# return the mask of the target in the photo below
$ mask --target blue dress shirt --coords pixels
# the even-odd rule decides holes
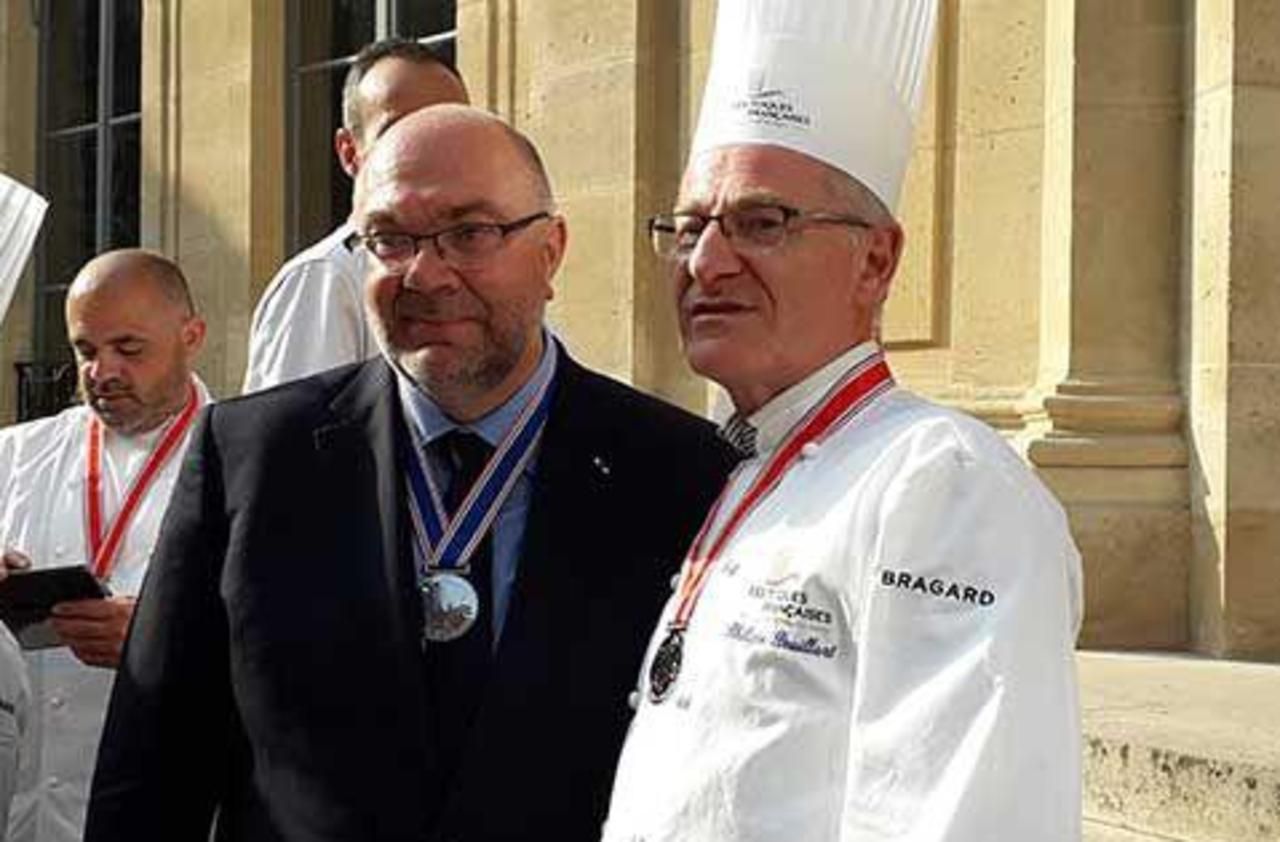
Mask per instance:
[[[553,338],[544,330],[543,350],[538,366],[530,378],[504,403],[481,418],[466,424],[458,424],[447,416],[414,382],[396,366],[398,389],[406,420],[412,426],[421,442],[427,446],[451,430],[457,429],[475,433],[496,449],[515,422],[521,411],[534,394],[555,375],[558,352]],[[492,638],[495,648],[500,640],[516,576],[532,491],[532,478],[535,474],[539,454],[535,449],[493,522],[493,562],[492,579],[493,595]],[[435,448],[427,448],[428,469],[438,489],[448,488],[452,470],[445,460],[439,458]]]

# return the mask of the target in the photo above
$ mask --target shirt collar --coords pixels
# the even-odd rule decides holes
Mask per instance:
[[[537,368],[524,384],[505,402],[481,418],[466,424],[459,424],[448,417],[397,364],[391,366],[396,373],[397,386],[406,421],[411,424],[423,444],[429,444],[451,430],[460,429],[475,433],[496,449],[515,422],[521,411],[536,392],[553,378],[557,367],[558,353],[557,345],[549,331],[543,330],[543,349]],[[526,465],[525,471],[532,476],[536,460],[530,459]]]
[[[873,340],[858,345],[840,355],[777,395],[745,420],[756,429],[756,447],[759,454],[767,454],[773,451],[792,428],[831,388],[843,374],[875,354],[880,349]],[[738,417],[736,412],[726,425],[733,423]]]

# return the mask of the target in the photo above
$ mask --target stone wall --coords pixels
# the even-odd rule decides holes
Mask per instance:
[[[216,395],[238,394],[247,355],[248,331],[254,302],[284,257],[284,4],[234,0],[216,3],[145,0],[144,7],[142,106],[143,133],[142,242],[175,258],[183,266],[210,329],[199,369]]]
[[[15,0],[0,0],[0,170],[34,187],[36,176],[36,66],[38,46],[37,33],[32,17],[32,4]],[[29,266],[0,324],[0,424],[10,423],[16,416],[17,379],[14,362],[29,359],[32,339],[34,272]]]
[[[1190,613],[1194,646],[1211,654],[1280,658],[1280,327],[1280,72],[1280,6],[1268,0],[1236,0],[1195,4],[1194,72],[1188,112],[1192,125],[1191,204],[1187,221],[1189,258],[1185,267],[1183,385],[1191,408],[1189,434],[1193,449],[1190,501],[1193,517]]]

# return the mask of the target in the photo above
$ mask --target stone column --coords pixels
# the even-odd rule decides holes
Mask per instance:
[[[680,354],[671,300],[657,260],[652,256],[644,226],[647,217],[672,203],[687,142],[689,30],[707,17],[704,3],[654,3],[649,0],[522,2],[463,0],[458,6],[460,64],[477,104],[493,109],[531,136],[543,154],[570,231],[568,255],[548,318],[581,359],[641,387],[699,410],[707,395],[700,381],[687,372]]]
[[[950,0],[941,4],[930,82],[916,127],[912,157],[898,211],[906,233],[906,249],[885,312],[883,336],[895,374],[912,390],[975,415],[1000,430],[1017,448],[1024,449],[1028,428],[1043,415],[1040,401],[1029,395],[1037,380],[1042,218],[1042,185],[1045,153],[1045,91],[1046,5],[1042,0]]]
[[[1184,142],[1183,97],[1184,5],[1160,0],[1057,0],[1046,5],[1046,116],[1042,229],[1040,369],[1038,388],[1046,414],[1042,429],[1029,443],[1027,455],[1066,506],[1085,561],[1087,609],[1083,645],[1180,648],[1187,640],[1187,457],[1178,374],[1181,226]]]
[[[183,3],[178,0],[144,0],[142,107],[142,243],[177,258],[187,275],[210,328],[200,370],[214,392],[223,396],[238,393],[246,360],[249,323],[256,298],[282,260],[284,232],[284,134],[285,4],[234,0],[218,3]]]
[[[1185,308],[1188,342],[1184,378],[1192,413],[1188,431],[1192,448],[1191,499],[1193,542],[1190,603],[1192,642],[1197,649],[1211,654],[1274,659],[1280,655],[1280,215],[1280,6],[1270,0],[1217,0],[1195,3],[1192,200],[1188,242],[1190,253]]]
[[[26,0],[0,0],[0,170],[34,187],[36,172],[38,50],[38,31],[31,16],[34,6]],[[34,272],[29,265],[0,324],[0,425],[15,421],[17,406],[17,378],[13,363],[21,359],[29,359],[32,337]]]

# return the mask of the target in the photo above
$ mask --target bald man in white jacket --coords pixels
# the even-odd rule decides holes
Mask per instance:
[[[141,250],[123,250],[96,257],[81,270],[67,294],[67,328],[76,358],[84,403],[52,416],[0,430],[0,575],[20,575],[9,570],[86,564],[110,591],[110,598],[61,603],[54,608],[53,628],[63,646],[27,652],[31,703],[23,737],[18,785],[8,819],[9,842],[72,842],[82,835],[89,786],[107,703],[128,624],[197,413],[210,399],[191,368],[205,335],[204,322],[195,314],[186,282],[177,266],[162,256]],[[5,681],[0,677],[0,749],[6,737]],[[92,511],[97,511],[99,531],[91,536]],[[4,780],[7,758],[0,753],[0,781]]]

